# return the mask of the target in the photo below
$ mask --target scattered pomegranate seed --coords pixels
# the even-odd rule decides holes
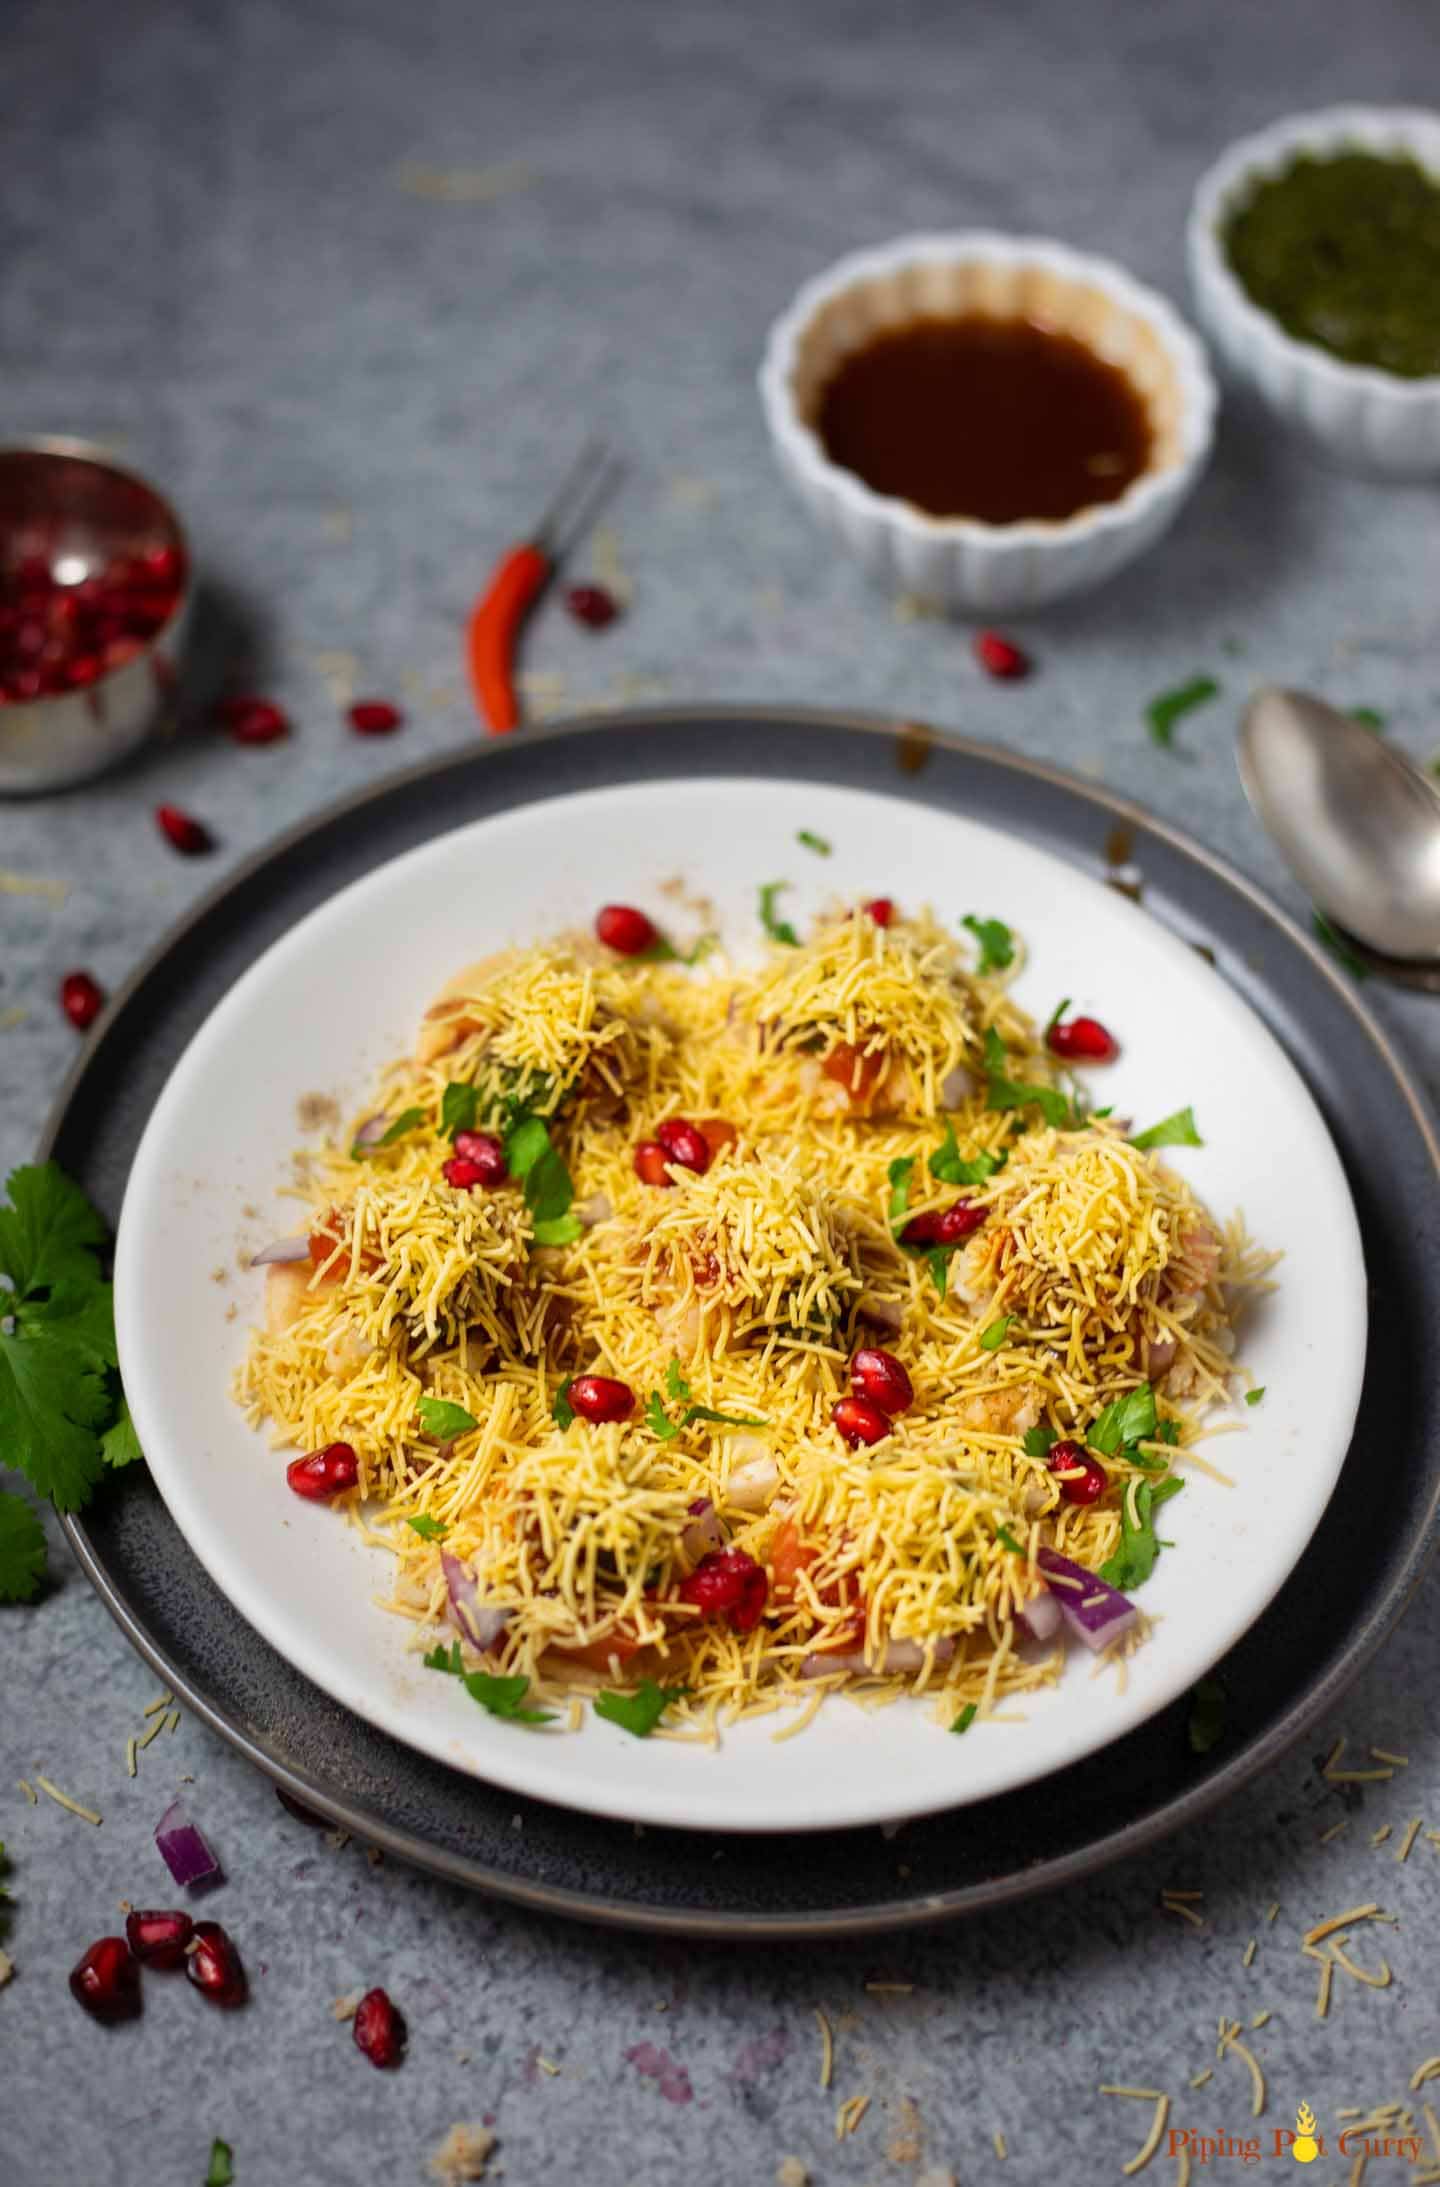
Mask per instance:
[[[880,1348],[863,1348],[854,1354],[851,1361],[851,1387],[855,1394],[890,1416],[905,1412],[914,1401],[913,1383],[906,1368],[894,1354]]]
[[[111,2025],[137,2016],[141,2010],[139,1967],[123,1937],[105,1936],[90,1945],[69,1975],[69,1987],[77,2002],[96,2019]]]
[[[454,1147],[456,1156],[480,1172],[480,1181],[488,1185],[497,1185],[505,1180],[508,1170],[502,1141],[490,1134],[476,1131],[461,1131],[455,1136]]]
[[[653,947],[658,939],[658,931],[647,915],[635,907],[623,905],[606,905],[596,914],[595,932],[601,943],[624,956],[636,956]]]
[[[155,809],[155,819],[162,832],[177,851],[186,856],[203,854],[213,848],[213,838],[203,824],[180,808],[169,804],[162,804]]]
[[[402,2016],[383,1988],[377,1987],[367,1992],[356,2009],[353,2024],[355,2044],[376,2068],[389,2069],[399,2065],[406,2042],[406,2027]]]
[[[196,1924],[185,1964],[186,1977],[209,2001],[230,2009],[243,2003],[247,1994],[247,1978],[236,1947],[226,1931],[218,1923],[203,1921]]]
[[[891,1431],[891,1422],[885,1410],[868,1396],[850,1395],[838,1401],[832,1410],[831,1421],[846,1443],[852,1448],[862,1445],[869,1447],[883,1440]]]
[[[877,897],[866,902],[863,907],[875,924],[882,928],[887,928],[892,924],[895,914],[895,907],[892,899],[884,897]]]
[[[454,1189],[466,1191],[473,1190],[488,1181],[483,1166],[459,1155],[446,1160],[442,1165],[442,1176]]]
[[[1066,1440],[1052,1445],[1046,1462],[1051,1471],[1069,1474],[1059,1484],[1063,1499],[1075,1505],[1091,1505],[1104,1493],[1107,1486],[1107,1477],[1099,1463],[1074,1441]]]
[[[711,1149],[702,1129],[684,1118],[670,1118],[657,1126],[656,1139],[670,1161],[700,1174],[707,1170],[711,1161]]]
[[[597,629],[606,627],[618,617],[621,611],[619,602],[607,588],[593,583],[571,586],[565,593],[565,603],[572,616],[587,627]]]
[[[722,1118],[707,1118],[699,1120],[697,1128],[704,1139],[712,1160],[724,1149],[738,1143],[738,1133],[735,1127]]]
[[[280,707],[267,700],[251,696],[224,698],[216,709],[217,717],[235,741],[249,745],[263,745],[285,738],[290,730],[289,718]]]
[[[74,970],[64,976],[60,984],[59,994],[62,1011],[77,1030],[85,1031],[93,1023],[104,1007],[104,993],[91,974],[82,970]]]
[[[357,1485],[359,1474],[358,1461],[354,1448],[346,1442],[334,1442],[324,1448],[289,1463],[286,1470],[287,1483],[293,1492],[307,1500],[327,1500]]]
[[[656,1139],[639,1142],[635,1150],[633,1161],[635,1172],[646,1184],[659,1188],[669,1188],[674,1182],[668,1173],[667,1164],[668,1158],[664,1148]]]
[[[1028,676],[1031,666],[1030,659],[1018,646],[995,631],[986,630],[975,634],[974,651],[981,666],[991,677],[1001,680],[1015,680]]]
[[[913,1216],[900,1232],[900,1242],[905,1245],[926,1247],[958,1245],[970,1237],[987,1220],[988,1210],[961,1197],[947,1209],[930,1211]]]
[[[592,1423],[616,1422],[628,1418],[634,1410],[635,1400],[633,1391],[627,1383],[614,1378],[591,1374],[573,1377],[568,1390],[568,1401],[577,1415]]]
[[[1100,1022],[1088,1016],[1081,1016],[1067,1022],[1051,1024],[1046,1033],[1046,1043],[1053,1053],[1064,1059],[1100,1062],[1113,1060],[1119,1053],[1118,1043]]]
[[[368,736],[387,735],[400,727],[404,719],[402,712],[392,703],[379,700],[368,700],[354,702],[348,709],[348,717],[351,727],[359,734]]]
[[[194,1932],[193,1918],[183,1910],[169,1911],[131,1911],[126,1919],[126,1937],[130,1950],[137,1961],[156,1969],[172,1969],[181,1965]]]
[[[764,1611],[768,1593],[768,1575],[746,1551],[733,1547],[708,1553],[691,1573],[679,1583],[679,1598],[699,1609],[705,1616],[726,1616],[734,1631],[745,1634],[754,1628]]]

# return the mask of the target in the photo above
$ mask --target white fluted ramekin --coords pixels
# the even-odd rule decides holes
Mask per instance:
[[[1164,533],[1192,488],[1211,448],[1216,395],[1201,346],[1169,305],[1115,265],[1048,241],[977,232],[913,236],[848,256],[805,285],[771,331],[758,381],[766,420],[782,470],[818,519],[881,581],[952,610],[991,612],[1024,611],[1099,583],[1139,555]],[[923,315],[1026,317],[1078,339],[1127,374],[1149,408],[1154,448],[1151,464],[1123,495],[1063,520],[992,524],[972,518],[937,518],[898,498],[880,494],[828,457],[813,424],[821,393],[840,360],[882,330]]]
[[[1418,478],[1440,474],[1440,376],[1409,380],[1381,369],[1349,363],[1287,333],[1275,318],[1252,300],[1227,262],[1222,239],[1226,221],[1261,180],[1284,169],[1302,152],[1326,154],[1357,146],[1378,153],[1409,153],[1440,179],[1440,116],[1423,110],[1347,106],[1283,120],[1229,148],[1200,180],[1193,199],[1186,239],[1196,315],[1232,373],[1256,390],[1280,420],[1299,429],[1343,466],[1373,475]]]

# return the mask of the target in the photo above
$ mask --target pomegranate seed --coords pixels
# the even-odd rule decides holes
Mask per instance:
[[[139,1967],[123,1937],[105,1936],[90,1945],[69,1975],[69,1987],[76,2001],[97,2020],[111,2024],[138,2016],[141,2010]]]
[[[163,804],[155,808],[155,819],[162,832],[177,851],[186,856],[203,854],[213,848],[213,839],[203,824],[176,806]]]
[[[292,1491],[306,1500],[327,1500],[356,1486],[359,1476],[358,1460],[354,1448],[346,1442],[335,1442],[317,1451],[289,1463],[286,1470],[287,1482]]]
[[[1104,1493],[1108,1484],[1104,1469],[1077,1442],[1066,1440],[1052,1445],[1046,1462],[1051,1471],[1071,1475],[1059,1483],[1063,1499],[1075,1505],[1091,1505]]]
[[[59,992],[62,1010],[73,1026],[82,1031],[87,1030],[101,1012],[105,999],[103,991],[93,977],[87,971],[75,970],[66,974],[61,981]]]
[[[658,931],[646,914],[637,908],[624,905],[606,905],[597,913],[594,930],[601,943],[624,956],[636,956],[653,947],[658,939]]]
[[[613,594],[605,587],[591,583],[569,587],[565,595],[566,605],[574,619],[595,630],[605,627],[615,620],[621,612],[620,605]]]
[[[867,901],[863,907],[875,924],[882,928],[888,928],[893,922],[895,911],[893,900],[885,897],[878,897]]]
[[[664,1148],[656,1139],[639,1142],[635,1150],[633,1161],[635,1172],[646,1184],[660,1188],[669,1188],[674,1182],[668,1174],[667,1164],[668,1158]]]
[[[890,1352],[877,1348],[864,1348],[855,1353],[851,1361],[851,1387],[855,1394],[890,1416],[905,1412],[913,1402],[914,1394],[911,1378],[903,1363]]]
[[[188,1979],[210,2002],[231,2009],[243,2003],[247,1994],[247,1979],[236,1947],[226,1931],[218,1923],[203,1921],[196,1924],[184,1965]]]
[[[935,1210],[915,1215],[900,1232],[900,1241],[903,1245],[926,1247],[959,1245],[980,1228],[987,1218],[988,1210],[961,1198],[944,1210]]]
[[[502,1141],[490,1134],[474,1131],[462,1131],[456,1134],[454,1143],[455,1155],[476,1169],[480,1174],[480,1180],[488,1185],[496,1185],[504,1181],[508,1172]]]
[[[348,717],[351,727],[356,733],[367,736],[386,735],[401,727],[404,717],[400,710],[389,702],[376,700],[354,702],[348,709]]]
[[[376,1987],[367,1992],[356,2009],[353,2025],[354,2042],[375,2067],[388,2070],[399,2065],[406,2042],[406,2026],[403,2018],[383,1988]]]
[[[182,560],[179,550],[171,545],[148,549],[141,558],[142,567],[147,581],[159,588],[170,590],[178,589],[182,572]]]
[[[1094,1018],[1081,1016],[1064,1023],[1054,1023],[1046,1031],[1046,1042],[1052,1052],[1064,1059],[1103,1062],[1113,1060],[1119,1053],[1118,1044],[1104,1026]]]
[[[287,737],[290,729],[289,719],[280,707],[266,700],[253,697],[224,699],[216,709],[218,718],[236,742],[249,745],[263,745]]]
[[[83,654],[73,658],[68,664],[67,679],[70,685],[77,688],[87,686],[98,680],[103,671],[103,665],[99,657],[92,654]]]
[[[181,1965],[194,1932],[193,1918],[183,1910],[169,1911],[132,1911],[126,1919],[126,1936],[129,1947],[137,1961],[156,1969],[172,1969]]]
[[[708,1553],[691,1573],[679,1583],[679,1598],[699,1609],[705,1616],[726,1616],[734,1631],[745,1633],[753,1629],[763,1614],[768,1594],[768,1576],[746,1551],[732,1547]]]
[[[42,693],[42,679],[38,671],[33,669],[23,669],[12,674],[9,680],[9,690],[14,697],[23,701],[39,697]]]
[[[991,677],[1001,680],[1014,680],[1029,675],[1031,664],[1029,658],[1020,648],[997,632],[987,630],[977,633],[974,642],[974,650],[979,663]]]
[[[456,1155],[442,1163],[442,1176],[456,1190],[469,1191],[487,1182],[484,1170],[480,1164]]]
[[[592,1424],[621,1421],[629,1417],[634,1410],[635,1400],[631,1387],[621,1380],[594,1374],[585,1374],[573,1378],[569,1386],[568,1400],[575,1413]]]
[[[708,1169],[711,1159],[711,1149],[702,1129],[681,1117],[664,1120],[657,1128],[656,1139],[670,1161],[701,1174]]]
[[[832,1411],[832,1422],[846,1443],[852,1448],[863,1445],[867,1447],[877,1444],[891,1432],[891,1422],[885,1410],[866,1395],[850,1395],[838,1401]]]

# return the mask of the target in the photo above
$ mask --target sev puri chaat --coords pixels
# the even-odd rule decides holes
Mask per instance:
[[[238,1376],[240,1402],[287,1449],[291,1488],[341,1510],[397,1559],[392,1609],[416,1627],[416,1646],[500,1717],[579,1728],[583,1699],[632,1732],[711,1740],[733,1719],[805,1702],[789,1733],[838,1688],[875,1702],[920,1693],[954,1729],[1059,1676],[1069,1640],[1120,1658],[1144,1638],[1145,1620],[1131,1599],[1164,1548],[1154,1521],[1185,1484],[1204,1413],[1236,1394],[1235,1312],[1273,1259],[1210,1214],[1157,1150],[1200,1140],[1187,1110],[1142,1133],[1090,1101],[1069,1064],[1109,1061],[1116,1044],[1096,1020],[1055,1015],[1042,1033],[1007,992],[1019,946],[1000,921],[969,918],[954,930],[881,900],[837,908],[802,940],[764,891],[765,961],[736,967],[712,946],[681,958],[641,911],[608,905],[591,936],[572,935],[483,959],[448,982],[372,1105],[341,1142],[296,1158],[304,1230],[267,1248],[266,1319]]]

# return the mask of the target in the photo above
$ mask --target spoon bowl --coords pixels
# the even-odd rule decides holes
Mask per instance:
[[[1245,711],[1237,741],[1238,770],[1250,805],[1313,901],[1396,977],[1396,963],[1440,971],[1440,793],[1412,763],[1361,723],[1305,692],[1269,686],[1256,694]]]

